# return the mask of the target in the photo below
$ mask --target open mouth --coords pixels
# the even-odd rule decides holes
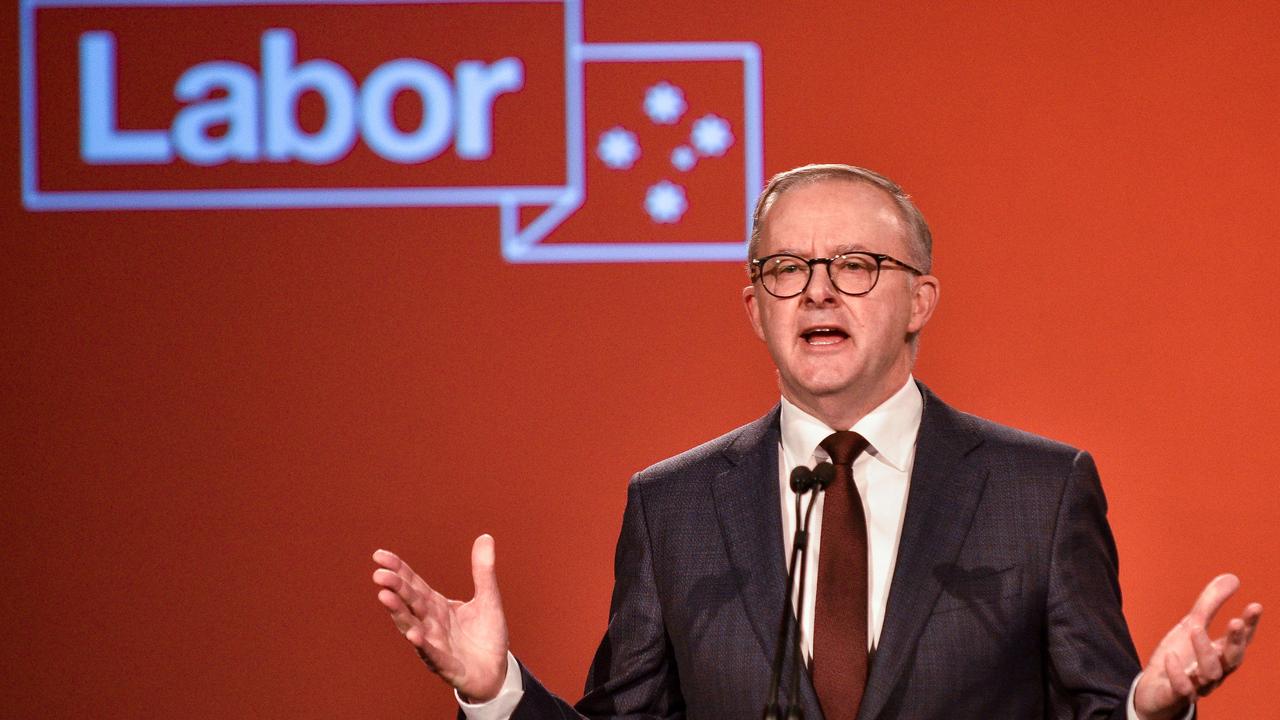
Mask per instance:
[[[802,339],[809,345],[819,346],[834,345],[842,342],[848,338],[848,334],[838,327],[820,326],[805,330],[801,334]]]

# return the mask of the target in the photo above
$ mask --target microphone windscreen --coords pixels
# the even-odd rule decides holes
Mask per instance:
[[[824,490],[834,481],[836,473],[834,465],[829,462],[824,461],[816,465],[812,472],[813,476],[813,481],[819,489]]]
[[[813,471],[804,465],[800,465],[793,469],[790,476],[790,488],[796,493],[801,495],[809,491],[813,485]]]

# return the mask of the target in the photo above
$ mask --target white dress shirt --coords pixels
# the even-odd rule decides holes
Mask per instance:
[[[853,475],[866,517],[868,533],[868,650],[876,648],[882,626],[900,538],[924,399],[910,377],[907,383],[887,400],[848,428],[868,440],[869,446],[853,462]],[[791,470],[801,465],[811,467],[830,458],[818,444],[835,431],[784,398],[781,402],[781,446],[779,454],[779,480],[785,557],[790,564],[795,527],[795,496],[789,481]],[[804,597],[802,648],[806,661],[812,660],[812,643],[815,615],[822,520],[825,493],[818,493],[811,520]],[[807,509],[810,497],[802,499],[802,508]],[[792,606],[795,611],[797,598],[793,595]]]
[[[911,376],[897,392],[847,429],[859,433],[870,445],[853,462],[853,475],[867,520],[869,564],[868,601],[868,642],[870,651],[878,645],[898,550],[915,454],[916,441],[923,413],[923,397]],[[830,457],[818,444],[835,430],[785,399],[781,399],[779,465],[780,508],[786,563],[790,564],[795,526],[795,493],[790,489],[790,472],[799,465],[811,466]],[[801,647],[806,661],[811,661],[823,502],[824,494],[818,494],[810,527]],[[499,695],[487,703],[473,704],[458,700],[467,720],[508,720],[524,694],[519,665],[509,652],[507,677]],[[1128,720],[1138,720],[1132,701],[1137,678],[1129,691]],[[801,507],[806,510],[809,499],[805,497]],[[797,597],[793,594],[792,606],[795,611]]]

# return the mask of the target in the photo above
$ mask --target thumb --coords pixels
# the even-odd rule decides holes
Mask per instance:
[[[472,572],[475,598],[490,601],[499,600],[499,594],[495,566],[495,541],[489,534],[483,534],[474,541],[471,556]]]
[[[1205,588],[1197,599],[1189,615],[1193,621],[1206,628],[1214,616],[1227,600],[1236,592],[1240,585],[1238,577],[1229,573],[1215,577]]]

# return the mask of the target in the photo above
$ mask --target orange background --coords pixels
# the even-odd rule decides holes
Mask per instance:
[[[395,548],[449,595],[470,595],[467,550],[476,533],[495,533],[514,650],[556,691],[575,697],[606,616],[612,553],[629,473],[763,414],[777,399],[770,362],[745,323],[738,294],[745,277],[734,264],[514,266],[500,260],[496,209],[432,209],[27,213],[19,201],[17,70],[0,74],[3,191],[0,508],[3,559],[0,715],[17,718],[446,717],[453,699],[414,658],[375,600],[370,551]],[[764,56],[766,174],[810,161],[849,161],[885,171],[915,195],[934,228],[943,304],[925,334],[917,375],[955,406],[1090,449],[1099,461],[1120,549],[1127,615],[1144,658],[1214,573],[1240,573],[1246,598],[1274,604],[1280,387],[1275,360],[1280,169],[1280,60],[1275,3],[913,4],[725,3],[722,10],[676,0],[641,4],[587,3],[587,41],[756,40]],[[1205,717],[1269,717],[1280,643],[1265,626],[1245,668],[1203,706]],[[3,16],[3,55],[17,57],[16,12]],[[440,272],[440,254],[470,259],[467,272]]]

